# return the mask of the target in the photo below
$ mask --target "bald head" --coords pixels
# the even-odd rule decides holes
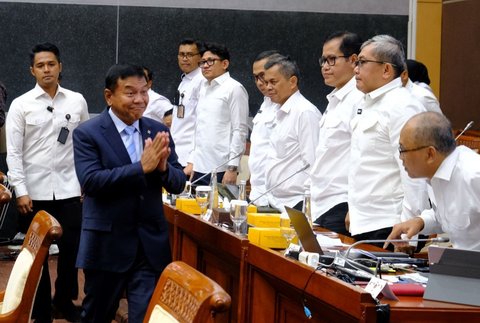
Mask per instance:
[[[419,146],[433,146],[439,152],[444,155],[447,155],[455,149],[456,145],[450,122],[444,115],[436,112],[424,112],[414,116],[406,123],[404,127],[410,134],[412,141]]]

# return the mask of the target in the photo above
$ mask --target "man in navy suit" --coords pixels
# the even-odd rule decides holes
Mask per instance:
[[[150,299],[160,274],[171,259],[167,221],[163,214],[162,187],[173,193],[181,193],[185,184],[185,176],[174,149],[174,144],[167,127],[156,121],[142,116],[148,103],[148,90],[146,78],[141,67],[130,65],[114,65],[108,70],[104,95],[109,109],[79,127],[73,132],[75,169],[84,194],[83,216],[80,245],[76,265],[84,271],[86,296],[83,302],[82,322],[109,322],[113,319],[123,292],[127,292],[129,322],[142,322]]]

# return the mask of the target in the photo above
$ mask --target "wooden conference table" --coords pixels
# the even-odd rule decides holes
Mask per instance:
[[[325,274],[294,260],[285,257],[278,251],[251,244],[248,239],[239,237],[228,231],[202,220],[198,216],[185,213],[165,204],[165,213],[170,225],[173,259],[185,262],[201,271],[221,285],[230,295],[232,299],[231,310],[223,316],[216,319],[221,322],[293,323],[298,322],[377,322],[376,304],[372,297],[360,287],[348,284],[334,277]],[[448,322],[457,321],[469,322],[480,321],[480,307],[470,306],[425,300],[421,297],[401,296],[399,301],[381,300],[381,304],[390,304],[390,322]],[[303,299],[312,313],[312,317],[309,321],[304,314]],[[341,236],[343,243],[352,243],[352,239]]]

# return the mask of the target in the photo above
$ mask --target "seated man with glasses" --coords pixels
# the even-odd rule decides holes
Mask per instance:
[[[400,157],[404,167],[410,177],[415,178],[428,178],[431,198],[433,208],[422,212],[420,216],[395,225],[388,239],[399,239],[403,233],[409,238],[419,233],[429,234],[446,232],[455,248],[480,250],[480,155],[465,146],[456,146],[450,122],[442,114],[434,112],[426,112],[414,116],[405,125],[400,134],[399,145]]]
[[[351,122],[352,132],[348,186],[349,186],[348,197],[350,232],[356,240],[375,239],[385,239],[391,231],[392,226],[403,219],[417,215],[428,206],[425,180],[411,180],[401,166],[397,146],[401,128],[410,117],[426,110],[424,106],[412,96],[410,92],[402,86],[400,75],[406,65],[403,47],[399,41],[389,35],[378,35],[363,43],[355,68],[356,87],[365,95],[356,107],[356,115]]]
[[[193,171],[192,182],[206,174],[216,171],[218,181],[227,184],[236,184],[237,170],[241,156],[245,149],[245,144],[248,130],[247,126],[248,110],[248,95],[242,84],[230,77],[228,70],[230,63],[230,54],[224,45],[213,43],[206,43],[204,54],[198,64],[205,79],[202,84],[197,107],[197,121],[194,136],[193,135],[194,145],[189,166]],[[206,176],[198,181],[198,185],[209,184],[211,176]]]
[[[350,148],[351,132],[350,123],[356,112],[355,105],[361,99],[363,94],[357,89],[354,74],[354,65],[362,43],[361,38],[356,34],[350,32],[342,31],[330,35],[324,43],[321,57],[319,61],[325,84],[334,88],[332,92],[327,95],[328,105],[319,123],[319,134],[316,146],[316,158],[310,173],[311,206],[312,220],[321,226],[338,233],[349,235],[345,222],[348,211],[347,197],[348,189],[348,175]]]

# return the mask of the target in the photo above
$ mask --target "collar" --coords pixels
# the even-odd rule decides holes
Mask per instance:
[[[221,84],[228,80],[230,77],[230,75],[228,71],[226,71],[226,72],[212,80],[209,85],[211,86],[215,83],[220,85]],[[207,82],[208,85],[208,80],[206,80]]]
[[[393,80],[379,88],[366,94],[366,98],[371,98],[369,99],[373,100],[396,88],[401,87],[402,87],[402,83],[400,77],[397,77],[397,78]]]
[[[343,87],[339,88],[335,88],[331,93],[327,95],[327,99],[330,101],[333,97],[337,98],[338,101],[342,101],[348,93],[349,94],[352,90],[356,89],[356,81],[354,75]]]
[[[33,90],[33,93],[36,99],[37,98],[45,95],[48,96],[49,96],[44,90],[37,82]],[[60,84],[58,84],[56,93],[55,94],[54,98],[60,93],[65,94],[65,89],[60,86]]]
[[[435,173],[433,177],[434,178],[441,179],[446,181],[450,180],[457,161],[459,156],[459,151],[457,147],[456,149],[447,156],[443,161]]]
[[[118,118],[110,107],[109,106],[108,112],[113,121],[116,128],[119,133],[121,133],[128,125],[124,123],[121,119]],[[132,127],[133,125],[140,134],[139,122],[137,119],[132,125]]]
[[[185,76],[181,79],[185,78],[189,80],[190,80],[194,79],[197,75],[201,74],[201,69],[199,67],[187,74],[181,74]]]
[[[302,96],[301,95],[299,90],[298,90],[292,94],[287,100],[280,108],[279,111],[283,111],[283,112],[288,114],[292,108],[293,104],[291,104],[291,103],[296,101],[296,97]]]

